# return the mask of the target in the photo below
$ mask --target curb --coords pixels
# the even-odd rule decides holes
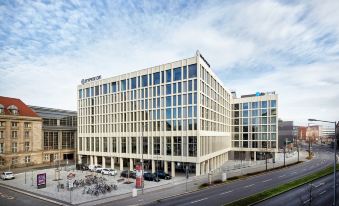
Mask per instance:
[[[31,197],[32,197],[48,202],[59,205],[64,206],[69,206],[71,205],[60,202],[50,199],[40,196],[24,191],[10,186],[5,185],[1,183],[0,182],[0,187],[2,187],[13,191],[27,195]]]

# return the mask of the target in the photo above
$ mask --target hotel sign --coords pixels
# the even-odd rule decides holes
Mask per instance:
[[[99,80],[101,79],[101,75],[93,77],[87,79],[83,79],[81,80],[81,84],[84,84],[88,82]]]

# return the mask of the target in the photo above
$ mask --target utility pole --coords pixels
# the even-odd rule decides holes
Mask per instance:
[[[285,140],[284,149],[283,147],[284,151],[284,168],[286,165],[286,149],[287,141],[287,137]]]
[[[299,149],[298,136],[296,139],[297,146],[298,158],[298,163],[299,161]]]

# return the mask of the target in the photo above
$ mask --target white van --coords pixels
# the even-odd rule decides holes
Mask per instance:
[[[90,171],[95,172],[96,172],[97,168],[101,168],[103,166],[99,165],[89,165],[88,167]]]

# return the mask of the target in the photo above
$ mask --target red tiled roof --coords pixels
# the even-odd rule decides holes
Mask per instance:
[[[7,97],[0,96],[0,104],[4,106],[4,111],[5,115],[12,115],[10,111],[8,109],[9,106],[12,105],[16,106],[18,109],[18,116],[36,117],[39,117],[36,113],[23,102],[19,99]]]

